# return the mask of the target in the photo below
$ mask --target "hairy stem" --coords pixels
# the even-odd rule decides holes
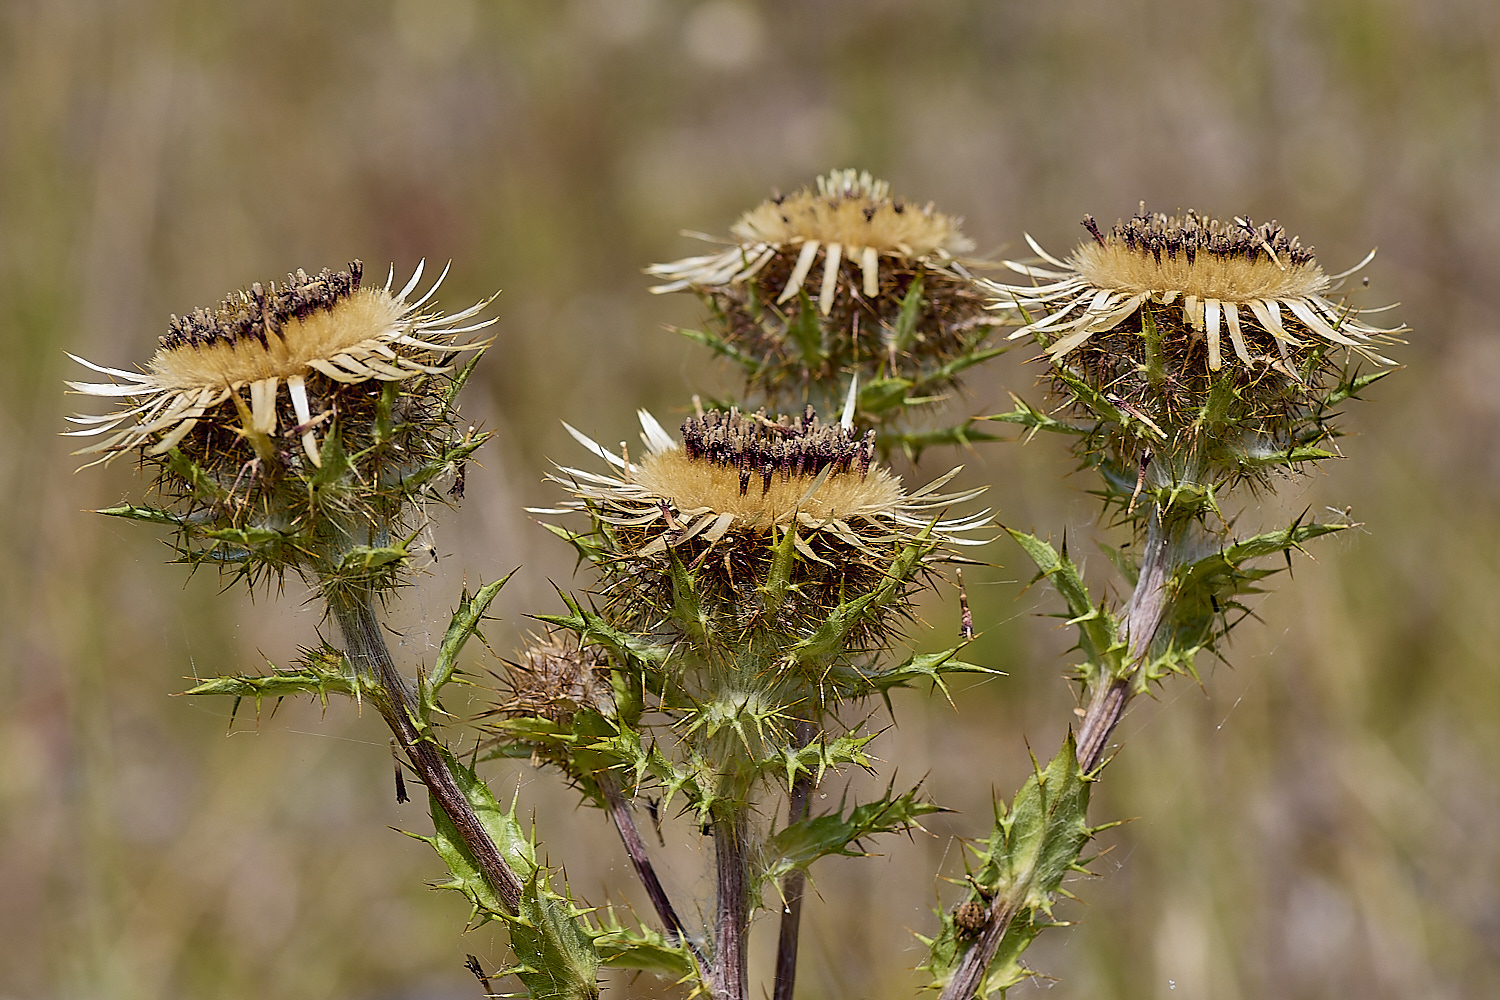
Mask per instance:
[[[797,966],[801,911],[807,873],[795,869],[782,880],[783,911],[780,923],[777,956],[774,977],[773,1000],[792,1000]],[[795,780],[789,792],[787,824],[791,825],[806,818],[812,786],[812,777],[804,773]],[[799,719],[796,728],[796,738],[800,746],[806,746],[814,736],[813,723]]]
[[[373,594],[365,592],[354,597],[331,600],[328,606],[345,640],[345,655],[357,673],[377,681],[385,696],[374,701],[415,772],[452,823],[490,885],[510,914],[518,913],[522,889],[521,881],[505,862],[447,766],[442,749],[431,736],[421,734],[415,722],[415,696],[411,683],[398,671],[382,634],[374,608]]]
[[[714,950],[709,978],[714,1000],[747,1000],[748,990],[747,943],[750,902],[749,886],[748,817],[745,807],[738,807],[728,816],[715,819],[712,826],[717,874],[717,908],[714,935]]]
[[[656,873],[627,802],[624,798],[618,781],[613,774],[604,771],[595,777],[631,863],[670,939],[688,944],[701,969],[708,967],[707,959],[698,945],[689,938],[682,923]]]

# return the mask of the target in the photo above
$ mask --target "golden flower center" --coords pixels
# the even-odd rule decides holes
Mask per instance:
[[[940,250],[952,255],[970,250],[974,245],[960,232],[958,220],[935,211],[931,203],[921,208],[890,197],[888,184],[851,171],[837,171],[818,180],[818,191],[807,187],[793,194],[770,199],[745,214],[731,229],[741,241],[783,244],[811,241],[827,244],[837,243],[847,248],[871,247],[876,250],[921,258]]]
[[[333,359],[342,353],[397,329],[405,307],[384,289],[360,289],[324,308],[311,310],[301,317],[292,316],[277,324],[278,328],[262,340],[252,335],[217,339],[209,343],[185,343],[161,348],[150,362],[151,370],[165,388],[180,389],[236,385],[309,373],[309,361]]]
[[[1116,289],[1134,294],[1174,292],[1203,299],[1238,302],[1265,299],[1300,298],[1321,293],[1329,283],[1321,268],[1313,261],[1294,264],[1274,259],[1262,251],[1252,258],[1243,253],[1221,254],[1200,251],[1190,256],[1183,251],[1158,256],[1144,246],[1133,248],[1111,238],[1106,243],[1090,242],[1079,247],[1068,262],[1090,284],[1099,289]]]
[[[636,482],[652,493],[669,500],[683,511],[706,509],[735,515],[735,521],[758,529],[789,522],[800,511],[820,520],[835,520],[887,509],[899,503],[901,496],[900,481],[882,468],[872,468],[862,476],[857,469],[831,472],[813,495],[805,496],[817,477],[809,474],[772,475],[768,483],[759,475],[753,477],[743,493],[740,470],[702,458],[690,458],[679,448],[649,454],[635,471]]]

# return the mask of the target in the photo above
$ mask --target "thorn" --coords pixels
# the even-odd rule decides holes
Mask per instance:
[[[400,758],[397,753],[397,745],[394,736],[390,741],[390,745],[394,767],[394,776],[397,804],[403,804],[410,801],[405,784]]]
[[[972,616],[963,581],[961,568],[956,571],[961,611],[960,626],[960,637],[965,642],[972,640],[974,635]]]

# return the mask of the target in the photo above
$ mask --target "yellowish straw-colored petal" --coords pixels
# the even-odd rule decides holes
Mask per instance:
[[[812,266],[820,245],[817,240],[807,240],[803,244],[795,265],[786,285],[776,300],[776,304],[782,304],[796,296],[801,289],[804,281]]]
[[[822,315],[829,315],[834,301],[842,256],[842,245],[836,241],[826,245],[824,271],[819,297],[819,310]]]

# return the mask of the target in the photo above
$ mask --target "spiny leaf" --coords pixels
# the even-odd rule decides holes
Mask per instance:
[[[1017,424],[1033,431],[1045,431],[1078,435],[1088,433],[1087,429],[1052,417],[1011,393],[1011,398],[1015,405],[1015,409],[1009,412],[984,416],[977,419]]]
[[[554,892],[544,870],[538,868],[525,882],[517,915],[504,917],[509,927],[511,948],[519,961],[501,972],[518,977],[528,989],[528,996],[537,1000],[595,1000],[600,994],[598,975],[600,960],[584,911],[574,906],[571,900]]]
[[[890,336],[890,343],[898,354],[908,353],[915,342],[917,328],[925,302],[923,294],[923,276],[917,272],[900,304],[900,310]]]
[[[856,841],[872,835],[905,831],[920,827],[919,817],[944,810],[930,801],[918,800],[919,787],[892,798],[889,788],[881,799],[854,807],[846,816],[842,812],[811,817],[785,827],[770,839],[764,849],[760,879],[773,882],[794,870],[805,869],[819,858],[830,855],[863,856],[866,852],[854,845]]]
[[[514,574],[514,570],[500,579],[484,585],[471,597],[466,588],[462,593],[458,608],[451,618],[440,647],[437,661],[422,687],[422,717],[429,721],[432,714],[440,710],[437,699],[441,690],[452,678],[459,654],[470,637],[476,633],[488,607],[503,587]]]
[[[178,515],[166,510],[134,505],[129,503],[116,507],[97,510],[94,513],[150,523],[165,524],[180,527],[184,526],[184,520]]]
[[[753,379],[764,367],[760,360],[742,351],[733,344],[716,334],[704,331],[674,327],[669,329],[709,349],[742,367],[746,372],[748,377]]]
[[[1123,667],[1126,647],[1119,637],[1120,633],[1118,622],[1104,604],[1095,605],[1075,565],[1066,555],[1060,554],[1048,543],[1034,536],[1005,528],[1039,568],[1039,577],[1047,577],[1067,605],[1070,617],[1069,623],[1078,627],[1079,646],[1088,664],[1086,670],[1095,670],[1110,676],[1118,676]]]
[[[1040,930],[1051,925],[1050,909],[1067,873],[1080,870],[1081,851],[1096,830],[1086,824],[1090,778],[1083,774],[1077,762],[1075,743],[1071,733],[1048,766],[1036,770],[1008,807],[996,802],[996,823],[988,841],[973,850],[981,864],[971,878],[978,888],[971,897],[987,906],[991,914],[1007,916],[1010,921],[977,993],[983,998],[1005,990],[1030,974],[1018,963],[1021,954]],[[929,946],[929,955],[922,967],[932,975],[931,989],[947,984],[961,961],[975,939],[959,930],[950,914],[942,914],[939,934],[922,940]]]
[[[683,943],[675,942],[660,932],[645,926],[628,928],[620,923],[611,909],[595,933],[594,946],[604,966],[646,971],[681,983],[693,977],[697,970],[694,958],[689,948]]]

